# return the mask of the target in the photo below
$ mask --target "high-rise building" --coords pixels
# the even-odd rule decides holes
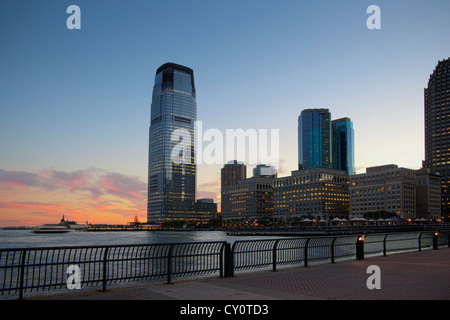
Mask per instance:
[[[332,121],[332,165],[333,169],[345,171],[349,175],[355,174],[356,170],[355,171],[354,133],[353,124],[350,118],[346,117]]]
[[[442,179],[441,202],[442,214],[445,219],[450,219],[450,58],[439,62],[430,77],[428,82],[428,86],[424,91],[425,117],[425,156],[424,167],[431,169],[431,173],[436,173],[440,175]]]
[[[233,160],[225,164],[221,171],[221,215],[223,216],[224,212],[229,212],[230,208],[229,209],[230,203],[230,194],[226,191],[226,187],[237,184],[241,180],[243,180],[247,178],[246,171],[246,165],[242,162],[238,162],[237,160]]]
[[[302,111],[298,119],[298,153],[299,169],[306,169],[312,167],[318,167],[331,168],[332,157],[331,148],[331,115],[328,109],[307,109]]]
[[[223,186],[235,184],[240,180],[245,179],[246,177],[246,165],[242,162],[240,162],[236,160],[231,160],[233,161],[230,161],[226,164],[224,166],[221,170],[221,185]]]
[[[434,174],[432,174],[430,168],[423,169],[423,168],[416,171],[416,218],[422,218],[428,220],[441,220],[441,176]]]
[[[190,220],[195,200],[196,182],[196,172],[194,143],[195,139],[194,126],[197,116],[196,92],[194,82],[194,75],[192,69],[173,63],[166,63],[157,69],[152,97],[149,139],[148,197],[147,216],[147,221],[151,223],[159,223],[175,221],[185,221]]]

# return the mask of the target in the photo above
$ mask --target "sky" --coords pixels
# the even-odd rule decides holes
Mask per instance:
[[[367,167],[388,164],[415,169],[420,167],[424,156],[423,91],[438,61],[450,57],[450,43],[448,39],[450,2],[446,0],[419,1],[415,0],[277,1],[155,0],[39,0],[1,0],[0,5],[0,226],[18,226],[57,222],[63,217],[82,223],[126,224],[136,216],[145,223],[148,162],[148,137],[152,91],[156,69],[167,61],[193,68],[197,93],[198,118],[204,130],[213,129],[274,129],[279,131],[279,176],[286,176],[297,167],[297,118],[304,108],[329,108],[333,119],[351,117],[355,131],[355,163],[359,174]],[[212,198],[220,204],[220,164],[201,164],[197,170],[197,198]],[[68,29],[66,22],[72,15],[66,10],[71,4],[80,7],[81,29]],[[380,29],[368,29],[366,22],[372,16],[366,10],[372,4],[381,9]],[[248,165],[248,177],[254,166]]]

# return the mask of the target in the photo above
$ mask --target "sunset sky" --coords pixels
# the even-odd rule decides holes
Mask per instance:
[[[140,221],[146,221],[148,135],[152,90],[156,69],[167,61],[193,68],[197,92],[198,120],[202,121],[203,129],[278,129],[280,134],[280,176],[285,176],[297,168],[297,118],[304,108],[329,108],[333,118],[350,117],[354,123],[356,164],[358,172],[364,172],[366,167],[391,163],[410,168],[419,168],[424,157],[423,90],[438,61],[450,57],[449,20],[450,4],[449,0],[349,0],[343,1],[169,0],[97,1],[77,0],[1,0],[0,6],[0,226],[16,226],[58,222],[62,215],[78,222],[125,224],[138,216]],[[209,197],[220,203],[220,164],[198,166],[197,198]],[[74,4],[81,8],[81,30],[68,30],[66,8]],[[381,30],[368,30],[366,8],[374,4],[381,8]],[[248,166],[249,177],[253,166]]]

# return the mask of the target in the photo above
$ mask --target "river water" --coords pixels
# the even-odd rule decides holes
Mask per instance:
[[[273,238],[277,237],[261,236],[230,236],[224,231],[139,231],[97,232],[71,231],[67,233],[53,234],[37,234],[32,232],[32,230],[0,230],[0,248],[24,248],[47,247],[76,246],[94,246],[117,245],[140,244],[175,243],[218,241],[227,241],[232,244],[236,240],[250,240]]]

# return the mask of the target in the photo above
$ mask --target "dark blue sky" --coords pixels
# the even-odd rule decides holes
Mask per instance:
[[[175,62],[194,69],[197,90],[198,118],[205,128],[280,129],[280,153],[282,176],[297,168],[297,116],[306,108],[330,108],[333,119],[346,116],[354,120],[357,168],[392,163],[411,168],[420,166],[423,158],[423,88],[438,61],[449,57],[450,4],[449,0],[413,1],[356,0],[344,1],[234,1],[70,0],[48,0],[34,1],[1,0],[0,5],[0,168],[6,170],[38,171],[49,168],[68,171],[93,167],[136,176],[146,182],[149,120],[152,88],[156,69],[165,62]],[[67,7],[73,3],[81,8],[81,30],[67,30]],[[368,30],[366,8],[373,3],[381,8],[381,30]],[[199,184],[219,180],[219,165],[199,169]]]

